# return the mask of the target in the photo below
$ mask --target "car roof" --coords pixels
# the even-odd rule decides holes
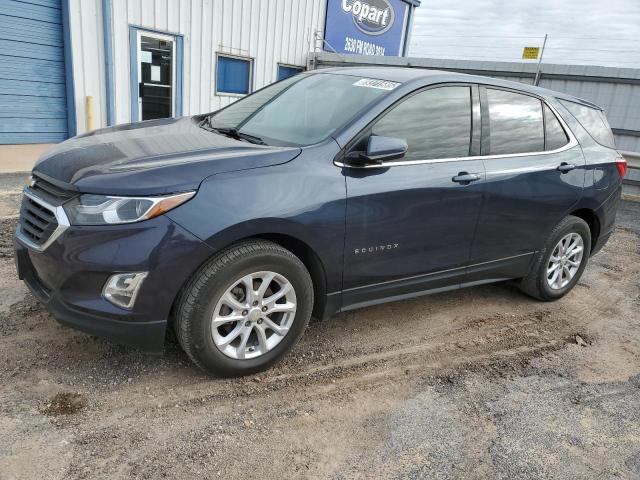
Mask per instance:
[[[530,85],[524,83],[477,75],[471,75],[457,72],[422,68],[402,67],[367,66],[356,66],[352,67],[341,67],[323,68],[306,73],[326,73],[344,75],[350,75],[396,82],[401,83],[419,83],[424,84],[446,82],[461,82],[476,83],[514,89],[544,97],[560,99],[578,103],[601,110],[599,106],[587,101],[568,94]]]

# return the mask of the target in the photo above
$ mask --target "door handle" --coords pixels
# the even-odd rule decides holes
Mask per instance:
[[[144,96],[144,86],[143,82],[139,82],[139,98],[143,98]]]
[[[477,174],[465,172],[460,172],[458,175],[453,177],[452,180],[454,182],[459,183],[463,185],[467,185],[473,182],[481,179],[481,176]]]
[[[566,173],[576,168],[576,165],[567,163],[566,162],[562,162],[556,169],[562,173]]]

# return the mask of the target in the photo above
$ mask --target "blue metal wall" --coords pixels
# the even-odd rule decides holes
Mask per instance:
[[[68,127],[66,93],[62,0],[0,0],[0,144],[49,143],[62,141],[68,137]]]

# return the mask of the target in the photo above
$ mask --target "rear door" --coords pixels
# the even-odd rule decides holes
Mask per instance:
[[[404,158],[372,168],[344,168],[347,187],[346,238],[344,264],[344,306],[358,306],[374,303],[381,298],[398,297],[430,289],[454,286],[461,282],[468,261],[481,203],[484,169],[482,159],[468,157],[479,154],[480,118],[477,87],[468,85],[447,85],[427,89],[407,97],[394,106],[356,139],[350,151],[363,151],[370,134],[406,139],[409,149]],[[475,181],[460,181],[460,174],[469,174]]]
[[[551,230],[559,220],[563,218],[580,199],[584,183],[584,158],[580,147],[560,117],[540,98],[515,91],[486,86],[480,88],[482,111],[482,151],[486,172],[485,197],[472,250],[467,282],[516,277],[525,274],[533,254],[542,247]]]

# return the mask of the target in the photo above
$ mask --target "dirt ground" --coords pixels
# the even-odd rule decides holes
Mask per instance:
[[[603,251],[592,259],[581,282],[566,298],[552,304],[533,301],[508,284],[492,285],[364,309],[311,325],[300,344],[275,368],[259,375],[231,380],[211,379],[196,369],[170,338],[164,356],[148,356],[58,325],[15,278],[10,244],[18,192],[6,186],[0,198],[0,351],[0,479],[175,478],[640,478],[640,203],[624,202],[619,215],[619,227]]]

